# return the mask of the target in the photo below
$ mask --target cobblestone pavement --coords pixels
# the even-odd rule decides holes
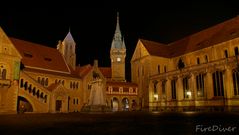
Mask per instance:
[[[127,135],[131,134],[146,135],[176,135],[213,134],[239,134],[239,113],[221,112],[200,113],[190,112],[177,113],[171,112],[157,113],[159,112],[117,112],[115,113],[95,114],[77,113],[73,113],[41,114],[13,114],[5,115],[7,114],[0,115],[0,135],[53,135],[57,134],[62,135]]]

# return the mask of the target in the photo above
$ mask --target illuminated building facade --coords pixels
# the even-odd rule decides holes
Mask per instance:
[[[79,112],[83,106],[87,105],[89,101],[90,89],[89,83],[93,78],[93,74],[97,73],[102,80],[104,85],[103,88],[106,94],[106,104],[114,111],[131,110],[136,108],[138,100],[137,95],[138,86],[134,83],[126,82],[125,77],[125,62],[126,50],[119,27],[119,18],[117,15],[117,24],[114,38],[112,43],[111,54],[112,63],[111,67],[98,67],[98,61],[94,60],[94,66],[90,65],[78,66],[76,64],[76,54],[75,52],[76,44],[70,32],[70,30],[63,41],[59,41],[56,49],[44,46],[39,44],[26,41],[10,37],[7,36],[4,31],[0,27],[0,113],[6,113],[29,112],[39,113],[72,112]]]
[[[168,44],[164,44],[152,41],[141,39],[139,39],[135,50],[131,60],[132,78],[132,82],[139,84],[139,95],[140,103],[144,108],[148,108],[151,110],[176,110],[180,111],[187,110],[195,110],[222,109],[229,110],[238,109],[239,101],[239,67],[238,63],[239,33],[239,16],[231,19],[209,28],[196,33],[174,42]]]

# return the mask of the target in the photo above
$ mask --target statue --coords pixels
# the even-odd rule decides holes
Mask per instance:
[[[93,73],[93,81],[91,81],[89,85],[91,85],[90,90],[91,90],[90,92],[89,105],[106,105],[104,96],[103,91],[103,84],[102,80],[99,75],[98,73],[94,72]]]
[[[110,110],[110,109],[106,104],[106,99],[104,91],[104,85],[103,81],[100,77],[100,76],[97,72],[93,71],[93,80],[89,82],[88,87],[90,90],[90,92],[89,101],[87,105],[82,107],[82,112],[109,112]]]

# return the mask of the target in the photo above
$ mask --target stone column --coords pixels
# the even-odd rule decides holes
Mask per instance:
[[[229,105],[231,104],[229,100],[229,99],[233,97],[233,79],[232,75],[233,77],[232,70],[230,67],[227,67],[225,72],[225,76],[224,83],[225,83],[224,96],[226,99],[228,105]]]
[[[157,85],[158,99],[158,101],[161,101],[163,99],[162,90],[162,81],[159,81]]]
[[[207,72],[205,79],[205,90],[206,98],[208,99],[212,99],[214,95],[213,83],[212,72]]]
[[[197,94],[196,81],[196,75],[195,74],[191,74],[191,76],[189,82],[189,88],[191,91],[192,96],[191,97],[192,100],[196,100],[197,98]]]
[[[183,80],[182,76],[178,76],[177,82],[176,85],[176,98],[178,102],[179,100],[178,105],[178,106],[182,106],[182,101],[184,98],[183,82]]]
[[[166,83],[166,101],[170,101],[172,99],[171,86],[171,81],[169,78]]]

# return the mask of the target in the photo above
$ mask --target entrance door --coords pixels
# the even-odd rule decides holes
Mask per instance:
[[[57,112],[61,112],[62,104],[62,100],[56,100],[56,110]]]
[[[122,110],[125,111],[129,111],[129,100],[126,98],[125,97],[122,101]]]
[[[118,99],[114,97],[113,99],[113,103],[112,101],[113,105],[112,104],[113,107],[113,111],[118,111],[119,105]]]

